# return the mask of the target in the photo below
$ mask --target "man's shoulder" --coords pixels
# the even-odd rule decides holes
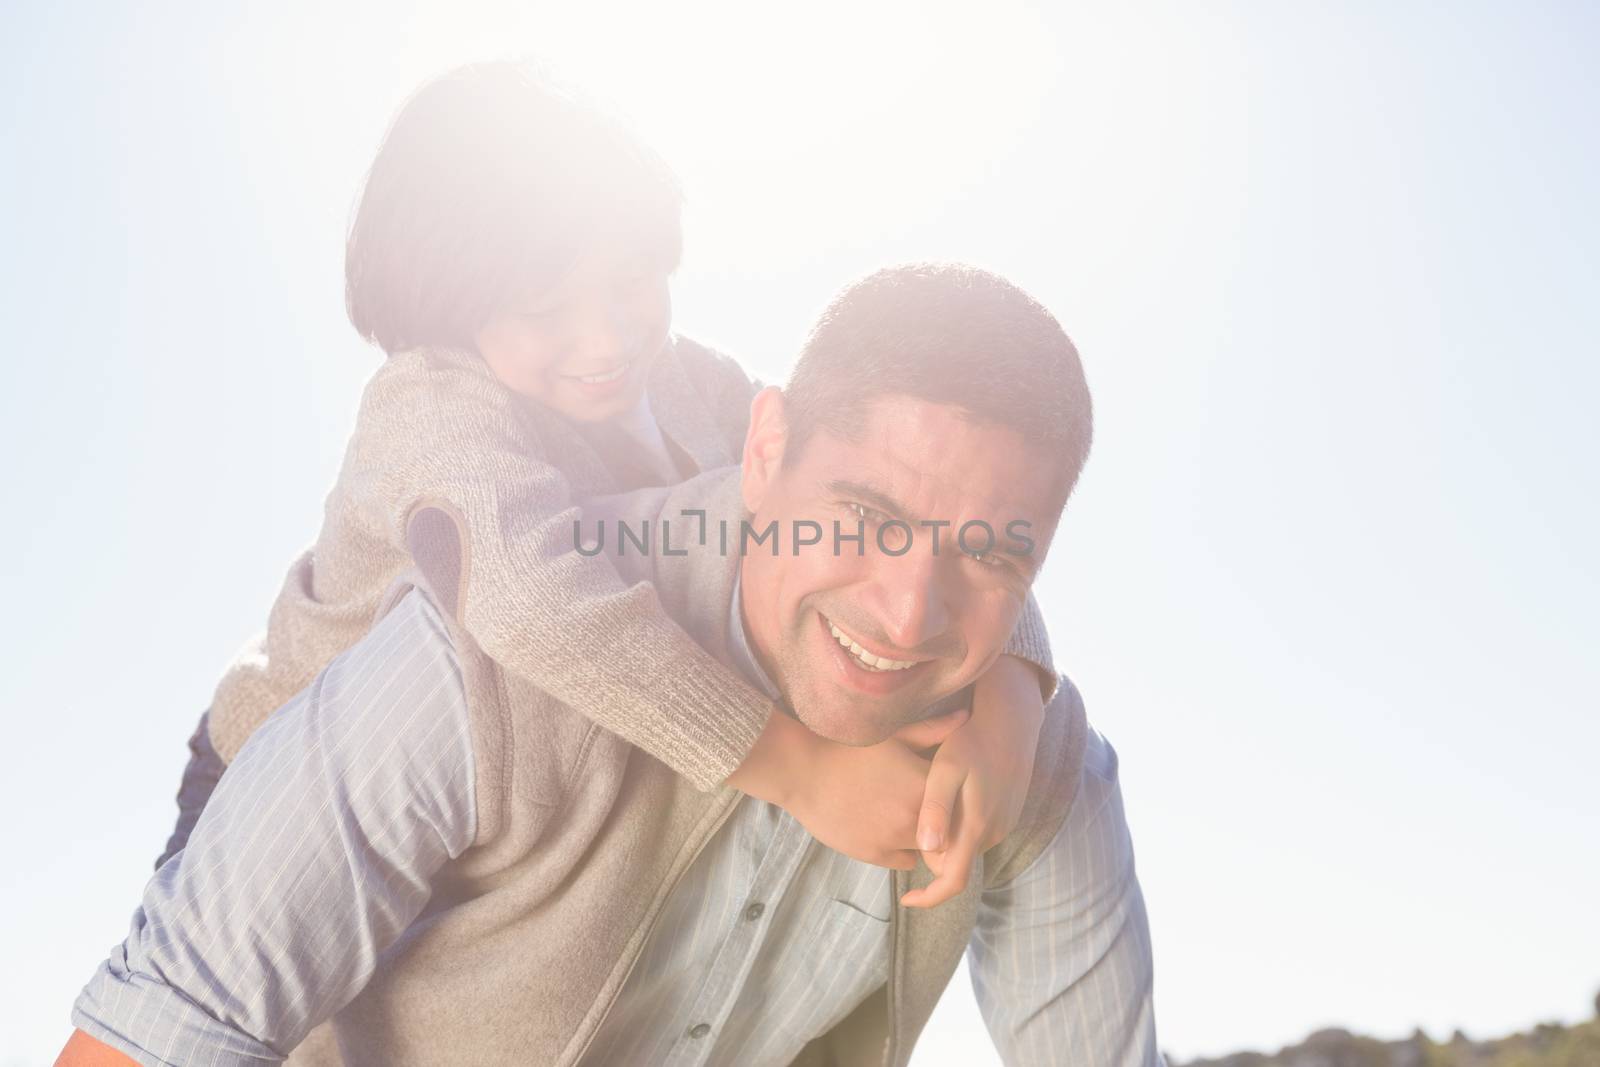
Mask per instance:
[[[1038,817],[1046,820],[1062,816],[1071,804],[1087,770],[1092,737],[1098,736],[1089,723],[1082,693],[1068,676],[1061,674],[1054,694],[1045,709],[1035,756],[1034,773],[1028,802],[1035,804]]]
[[[387,606],[380,611],[374,622],[373,633],[387,633],[390,640],[407,644],[414,648],[431,648],[437,650],[448,659],[453,659],[455,651],[453,640],[443,612],[430,588],[409,580],[395,590]]]
[[[461,655],[441,607],[426,586],[411,582],[395,583],[365,637],[329,664],[329,676],[358,677],[386,673],[393,675],[403,672],[415,681],[421,691],[431,692],[434,699],[444,699],[455,705],[463,702]]]
[[[302,694],[273,714],[251,738],[234,764],[273,759],[273,752],[316,753],[318,765],[354,803],[358,798],[383,819],[408,808],[420,797],[448,797],[470,823],[471,800],[470,775],[471,745],[466,695],[459,658],[439,609],[421,590],[411,590],[380,615],[362,639],[334,658]]]

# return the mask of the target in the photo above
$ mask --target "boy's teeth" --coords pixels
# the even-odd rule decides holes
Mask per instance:
[[[628,368],[629,364],[625,363],[612,371],[604,374],[587,376],[582,376],[578,379],[585,384],[599,384],[619,379]]]
[[[857,643],[829,620],[828,623],[831,634],[841,645],[846,648],[864,665],[872,670],[887,671],[903,670],[915,665],[915,661],[897,661],[875,655],[866,651]]]

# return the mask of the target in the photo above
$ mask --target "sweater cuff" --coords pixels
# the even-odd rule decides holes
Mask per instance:
[[[773,710],[773,703],[717,665],[720,670],[699,669],[675,679],[671,703],[681,707],[695,706],[699,712],[691,722],[681,724],[679,730],[653,738],[649,747],[701,792],[717,790],[747,758],[763,731]]]
[[[1047,630],[1042,615],[1031,592],[1010,638],[1002,652],[1025,660],[1035,667],[1040,679],[1042,699],[1047,705],[1054,696],[1059,680],[1054,664]]]

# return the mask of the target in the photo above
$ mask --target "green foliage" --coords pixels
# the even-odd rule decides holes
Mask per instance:
[[[1600,1067],[1600,1011],[1595,1020],[1569,1027],[1556,1024],[1541,1024],[1530,1031],[1491,1041],[1474,1041],[1458,1032],[1447,1042],[1434,1042],[1420,1031],[1404,1041],[1383,1042],[1337,1030],[1325,1030],[1312,1035],[1300,1044],[1280,1050],[1277,1054],[1241,1053],[1214,1060],[1195,1061],[1186,1067]]]

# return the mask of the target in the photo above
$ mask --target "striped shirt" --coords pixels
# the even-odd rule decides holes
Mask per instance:
[[[73,1024],[142,1063],[236,1065],[276,1063],[316,1025],[355,998],[389,947],[427,904],[433,875],[475,839],[473,753],[458,658],[430,601],[413,591],[312,686],[268,720],[225,773],[185,852],[163,866],[150,883],[127,938],[98,969],[74,1005]],[[785,811],[745,797],[676,886],[583,1063],[785,1064],[882,984],[888,971],[889,874],[818,845]],[[1002,1058],[1011,1064],[1156,1065],[1148,931],[1110,745],[1092,733],[1080,794],[1052,844],[1016,879],[983,895],[968,958],[979,1003]],[[751,680],[768,685],[748,653],[735,606],[734,645]]]

